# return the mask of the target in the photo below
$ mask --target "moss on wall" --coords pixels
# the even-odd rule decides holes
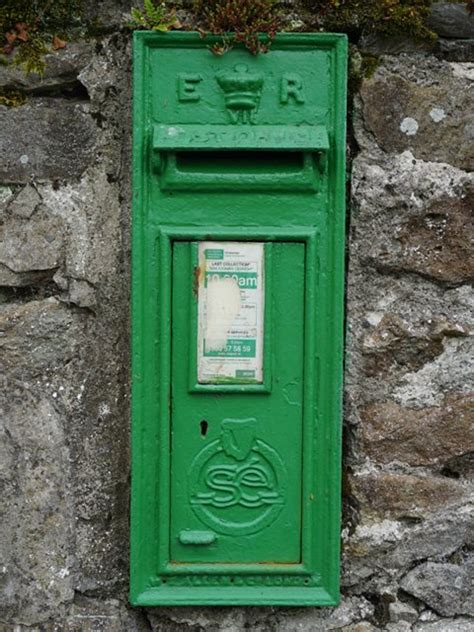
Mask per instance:
[[[224,53],[236,43],[242,43],[253,55],[262,52],[268,52],[272,41],[280,27],[280,12],[272,0],[197,0],[194,9],[197,20],[201,21],[205,31],[223,36],[222,43],[213,47],[213,52],[220,54]],[[228,37],[227,33],[235,34]]]
[[[32,72],[43,73],[45,65],[44,56],[47,52],[64,47],[64,38],[68,36],[72,28],[79,26],[82,16],[83,0],[3,0],[0,10],[0,35],[3,57],[2,61],[6,62],[8,57],[13,54],[13,63],[22,67],[27,73]]]
[[[252,54],[267,52],[277,31],[286,30],[346,32],[354,42],[361,34],[376,33],[391,35],[401,34],[423,39],[434,39],[435,35],[425,24],[433,0],[302,0],[294,6],[298,19],[289,19],[281,3],[271,0],[195,0],[188,12],[184,26],[176,18],[176,3],[153,0],[144,0],[143,5],[132,8],[133,28],[145,28],[163,31],[175,28],[185,28],[220,35],[223,39],[211,49],[215,54],[223,54],[237,43],[243,43]]]
[[[0,104],[9,107],[14,107],[22,105],[26,102],[26,95],[20,91],[14,90],[10,90],[0,89]]]
[[[358,37],[363,33],[381,33],[389,35],[403,34],[418,38],[435,38],[434,34],[426,27],[426,19],[429,14],[432,0],[303,0],[302,4],[307,8],[309,27],[331,31],[343,31],[354,37]]]
[[[185,10],[186,18],[182,23],[178,18],[176,10],[186,3],[154,0],[137,0],[137,5],[132,8],[132,23],[124,26],[162,30],[180,28],[198,30],[204,33],[214,33],[222,36],[222,42],[214,47],[214,53],[221,54],[240,41],[254,54],[267,51],[277,30],[326,31],[345,32],[355,44],[362,34],[377,33],[388,35],[401,35],[425,39],[434,39],[435,35],[427,26],[426,22],[433,0],[300,0],[287,12],[280,3],[274,0],[196,0]],[[0,9],[0,36],[3,56],[0,52],[0,62],[12,61],[28,72],[43,73],[45,65],[44,57],[47,52],[63,47],[74,29],[88,30],[90,25],[85,24],[84,9],[85,0],[4,0]],[[467,10],[474,11],[474,0],[468,0]],[[291,19],[287,13],[295,14],[296,19]]]

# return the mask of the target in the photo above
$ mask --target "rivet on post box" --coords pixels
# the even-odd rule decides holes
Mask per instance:
[[[140,606],[175,605],[336,605],[339,596],[340,483],[345,189],[345,118],[347,47],[344,35],[320,34],[278,35],[269,54],[254,56],[238,46],[221,57],[213,55],[197,33],[134,33],[134,156],[133,263],[131,603]]]

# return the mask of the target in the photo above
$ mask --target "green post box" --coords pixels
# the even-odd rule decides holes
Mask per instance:
[[[268,54],[254,57],[242,48],[217,57],[208,50],[213,38],[201,39],[197,34],[136,32],[134,55],[133,377],[133,448],[131,600],[134,605],[335,605],[339,600],[340,448],[344,250],[346,37],[328,34],[291,34],[278,36]]]

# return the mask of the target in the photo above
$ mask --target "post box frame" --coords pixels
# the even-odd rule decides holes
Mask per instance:
[[[343,343],[345,160],[345,87],[347,42],[344,36],[328,34],[291,34],[277,36],[274,48],[318,46],[333,51],[335,83],[334,89],[335,125],[330,135],[329,172],[332,176],[329,194],[331,217],[317,219],[313,226],[288,226],[275,220],[274,225],[249,227],[202,225],[205,209],[202,202],[196,207],[196,225],[168,224],[161,219],[150,217],[147,208],[147,179],[150,173],[150,129],[144,129],[146,96],[143,90],[148,48],[156,46],[204,46],[198,35],[191,33],[160,34],[137,31],[134,46],[134,78],[137,91],[134,107],[133,283],[132,330],[133,427],[132,440],[133,463],[131,537],[131,603],[142,606],[167,605],[336,605],[339,598],[339,557],[342,357]],[[305,322],[311,324],[306,328],[304,345],[303,518],[301,563],[284,568],[276,564],[173,564],[169,554],[170,506],[169,502],[170,436],[172,247],[175,242],[211,241],[299,242],[305,244]],[[249,389],[249,385],[231,385],[237,392]],[[314,489],[322,490],[317,498]]]

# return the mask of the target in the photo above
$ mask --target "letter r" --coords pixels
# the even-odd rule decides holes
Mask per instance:
[[[305,103],[305,98],[303,94],[303,82],[300,76],[294,73],[287,73],[282,76],[281,92],[280,99],[282,104],[287,104],[292,96],[295,102],[300,104]]]

